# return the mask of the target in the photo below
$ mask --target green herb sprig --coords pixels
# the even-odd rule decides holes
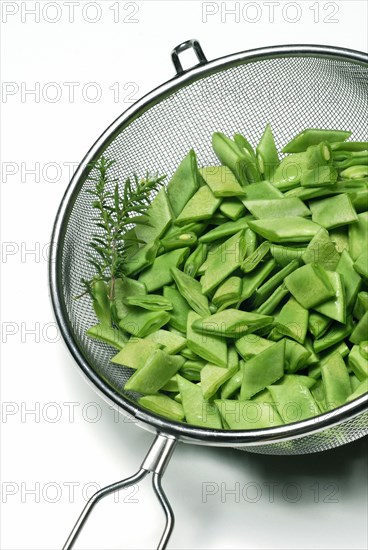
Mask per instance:
[[[96,269],[96,274],[92,280],[82,280],[87,292],[92,295],[93,281],[102,280],[109,284],[109,296],[112,301],[114,294],[114,280],[124,274],[124,265],[130,247],[139,240],[125,237],[132,223],[144,219],[150,204],[151,194],[157,191],[165,176],[151,176],[147,173],[145,178],[139,179],[135,174],[133,181],[128,177],[121,189],[118,179],[110,176],[111,168],[116,162],[102,156],[95,164],[88,179],[94,186],[86,190],[93,198],[92,205],[97,214],[93,219],[95,224],[101,231],[92,235],[92,239],[88,244],[94,253],[88,252],[88,262]]]

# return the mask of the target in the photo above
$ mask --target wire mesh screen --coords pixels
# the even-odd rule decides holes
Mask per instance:
[[[221,131],[230,136],[236,132],[243,133],[254,146],[260,138],[267,122],[271,124],[279,148],[298,132],[307,127],[322,127],[353,131],[353,140],[366,140],[368,132],[367,109],[368,105],[367,66],[330,58],[292,56],[254,61],[221,70],[187,85],[148,109],[126,127],[103,152],[107,158],[116,160],[112,175],[122,181],[136,173],[143,176],[147,171],[167,175],[166,182],[191,147],[197,154],[199,165],[219,164],[210,145],[213,131]],[[88,295],[78,300],[72,299],[82,291],[81,278],[91,278],[93,271],[86,258],[87,245],[95,228],[92,221],[91,198],[85,188],[91,184],[85,181],[69,215],[64,242],[61,275],[65,305],[76,343],[91,366],[108,384],[124,397],[131,397],[124,394],[123,385],[132,372],[109,362],[115,351],[108,346],[88,338],[85,333],[88,328],[97,322]],[[292,454],[322,450],[357,438],[367,431],[367,419],[361,416],[326,432],[289,442],[249,448],[253,451]]]
[[[289,455],[305,454],[324,451],[351,442],[368,434],[368,413],[365,412],[354,418],[350,419],[336,427],[321,431],[314,434],[274,444],[260,445],[239,449],[251,452],[266,454]]]

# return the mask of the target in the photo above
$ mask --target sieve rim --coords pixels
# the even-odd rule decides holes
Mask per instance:
[[[309,45],[283,45],[245,51],[225,56],[195,67],[176,76],[148,93],[120,115],[102,134],[87,153],[74,174],[64,194],[55,219],[51,240],[51,251],[49,265],[49,285],[51,301],[55,317],[64,340],[74,359],[87,379],[99,394],[122,413],[133,417],[146,428],[169,434],[183,441],[202,443],[223,446],[248,446],[292,440],[330,428],[358,416],[368,410],[368,393],[353,401],[337,408],[332,411],[304,421],[291,423],[280,427],[254,430],[220,430],[201,428],[172,421],[145,410],[121,395],[96,373],[84,356],[83,350],[76,341],[66,308],[62,286],[61,265],[63,245],[69,216],[79,192],[89,172],[88,166],[96,160],[102,152],[124,128],[150,108],[181,88],[203,77],[238,65],[276,58],[291,57],[312,57],[333,58],[363,65],[368,64],[368,57],[366,53],[348,49],[329,46]]]

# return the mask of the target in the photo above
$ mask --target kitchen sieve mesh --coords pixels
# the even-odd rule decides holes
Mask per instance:
[[[89,296],[74,300],[81,291],[81,278],[89,278],[94,274],[86,258],[87,245],[95,228],[91,214],[91,199],[86,190],[90,165],[103,155],[116,161],[111,173],[121,181],[146,171],[167,175],[167,181],[190,148],[196,151],[199,165],[217,164],[211,145],[211,136],[214,130],[230,135],[236,132],[244,133],[252,144],[257,144],[266,123],[271,123],[278,148],[306,127],[328,127],[352,131],[354,140],[367,140],[368,130],[368,56],[364,53],[324,46],[281,46],[244,52],[208,62],[197,40],[189,40],[173,50],[172,57],[177,73],[176,77],[144,97],[124,113],[105,131],[86,156],[77,170],[62,201],[54,227],[50,268],[51,297],[58,322],[67,345],[83,372],[96,389],[122,412],[133,416],[139,424],[158,434],[139,472],[131,478],[102,490],[91,499],[64,547],[70,549],[94,504],[109,492],[136,482],[149,472],[153,472],[153,485],[167,516],[166,528],[158,548],[165,548],[173,526],[173,514],[161,487],[161,476],[177,440],[201,444],[230,446],[253,452],[272,454],[299,454],[323,451],[349,442],[368,434],[367,395],[320,417],[272,429],[245,431],[212,430],[181,424],[164,419],[139,407],[134,397],[124,391],[124,385],[132,370],[111,364],[110,359],[114,352],[109,346],[86,337],[86,330],[96,322]],[[179,57],[180,52],[192,47],[198,58],[198,66],[183,72]]]

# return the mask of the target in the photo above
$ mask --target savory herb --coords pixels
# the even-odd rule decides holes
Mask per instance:
[[[81,279],[87,291],[91,295],[94,282],[101,280],[106,282],[109,286],[109,297],[112,301],[114,294],[114,280],[124,274],[124,264],[128,253],[129,247],[133,244],[132,237],[125,237],[132,224],[146,215],[152,193],[156,192],[165,177],[151,176],[147,173],[145,178],[139,179],[135,174],[133,181],[129,178],[120,187],[118,179],[111,176],[111,168],[115,162],[102,156],[94,165],[88,180],[93,183],[93,187],[86,190],[93,198],[92,206],[97,215],[92,219],[99,231],[93,234],[88,246],[94,251],[87,253],[89,263],[95,268],[96,274],[92,280]]]

